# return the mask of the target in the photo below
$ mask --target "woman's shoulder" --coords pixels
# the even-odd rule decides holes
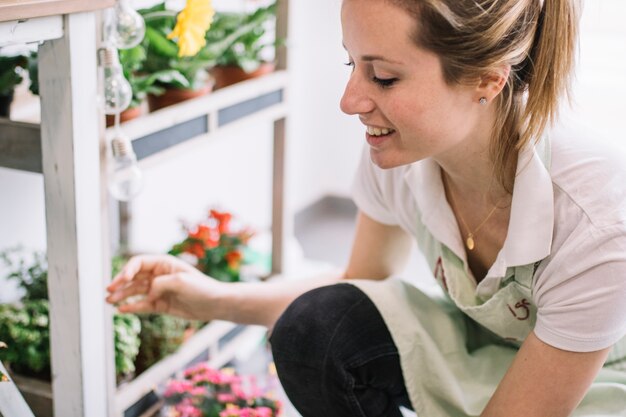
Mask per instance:
[[[553,128],[549,133],[552,151],[550,172],[557,197],[583,211],[590,221],[598,227],[620,223],[626,224],[626,144],[622,138],[611,137],[577,121],[566,119]]]

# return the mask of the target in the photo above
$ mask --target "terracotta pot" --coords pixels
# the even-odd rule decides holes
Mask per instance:
[[[120,114],[120,124],[125,122],[137,118],[143,114],[143,110],[141,106],[135,106],[137,107],[132,107],[125,110]],[[114,125],[114,115],[106,115],[106,127],[110,127]]]
[[[217,66],[210,69],[210,73],[215,79],[216,90],[242,81],[258,77],[272,72],[275,67],[273,63],[262,63],[258,69],[250,73],[246,73],[243,69],[237,66]]]
[[[7,95],[0,95],[0,117],[4,117],[8,118],[10,115],[10,108],[12,101],[13,103],[14,96],[14,92],[12,91]]]
[[[152,112],[165,107],[188,100],[209,94],[213,88],[213,84],[209,84],[204,87],[196,90],[186,89],[167,89],[163,94],[158,96],[152,95],[148,95],[148,103],[150,111]]]

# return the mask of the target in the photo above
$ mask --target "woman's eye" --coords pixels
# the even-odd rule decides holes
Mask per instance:
[[[353,70],[355,66],[355,63],[352,61],[348,61],[343,64],[349,67],[352,67]]]
[[[390,87],[399,79],[397,78],[390,78],[384,79],[376,77],[373,77],[372,80],[374,82],[380,86],[384,88]]]

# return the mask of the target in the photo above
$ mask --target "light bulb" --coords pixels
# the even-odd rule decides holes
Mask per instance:
[[[143,17],[129,4],[128,0],[118,0],[115,10],[114,18],[110,33],[110,40],[118,49],[128,49],[137,46],[143,40],[145,33],[145,23]]]
[[[121,112],[129,107],[132,97],[132,89],[130,83],[124,78],[122,67],[119,60],[117,49],[113,47],[108,46],[99,49],[100,58],[100,62],[103,68],[104,76],[104,110],[106,114],[113,115]]]
[[[137,159],[129,139],[118,130],[111,142],[112,148],[113,160],[109,167],[108,178],[108,185],[109,191],[114,198],[120,201],[129,201],[139,193],[143,184],[143,175],[138,166]]]

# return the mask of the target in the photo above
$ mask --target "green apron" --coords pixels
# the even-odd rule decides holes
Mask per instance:
[[[410,283],[393,278],[383,281],[355,280],[349,281],[365,292],[377,306],[388,327],[399,351],[407,391],[418,417],[464,417],[480,415],[512,362],[521,344],[534,327],[538,310],[532,301],[532,282],[538,263],[507,268],[495,294],[482,298],[476,294],[476,283],[469,274],[464,261],[439,241],[424,227],[418,239],[418,244],[443,291],[427,294]],[[623,338],[615,347],[583,400],[571,416],[577,417],[626,416],[626,338]],[[545,166],[549,169],[549,142],[544,138],[536,149]]]

